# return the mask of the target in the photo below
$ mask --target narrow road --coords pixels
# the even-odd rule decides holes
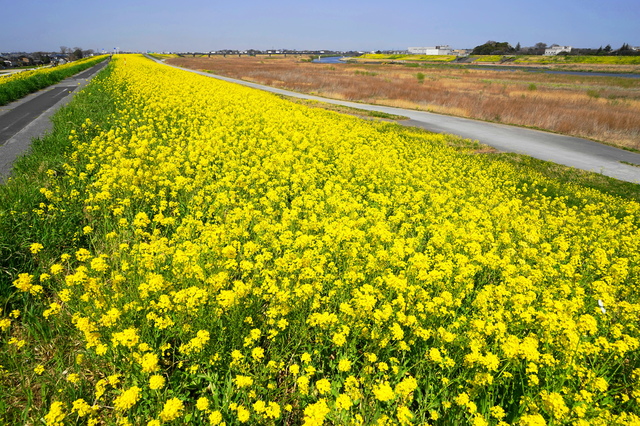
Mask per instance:
[[[337,100],[299,93],[180,67],[164,64],[175,68],[278,94],[367,110],[406,116],[410,118],[398,124],[423,128],[433,132],[451,134],[474,140],[502,151],[528,155],[535,158],[601,174],[621,180],[640,184],[640,154],[628,151],[580,138],[517,127],[420,111]],[[623,161],[637,165],[638,167],[622,163]],[[151,57],[159,63],[165,63]]]
[[[49,118],[61,107],[70,101],[74,93],[83,88],[91,78],[107,65],[108,59],[96,65],[58,83],[4,106],[0,107],[0,184],[9,176],[15,160],[28,151],[32,139],[42,136],[53,127]]]

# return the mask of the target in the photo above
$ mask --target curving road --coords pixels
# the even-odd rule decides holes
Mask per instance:
[[[89,80],[108,64],[109,60],[105,60],[88,69],[68,78],[57,84],[53,85],[6,105],[0,107],[0,184],[10,175],[14,162],[28,151],[32,139],[42,136],[52,128],[50,117],[61,107],[70,101],[75,93],[83,88]]]
[[[457,135],[480,142],[502,151],[528,155],[535,158],[598,173],[621,180],[640,184],[640,154],[627,151],[585,139],[529,129],[413,110],[344,101],[303,94],[203,72],[166,64],[175,68],[278,94],[373,111],[377,111],[410,117],[409,119],[398,123],[409,126],[420,127],[430,131]],[[622,161],[638,165],[637,167],[622,163]],[[160,63],[165,63],[150,57]]]

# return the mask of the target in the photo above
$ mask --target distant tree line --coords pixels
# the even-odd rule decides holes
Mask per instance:
[[[520,54],[527,55],[544,55],[546,47],[558,46],[555,44],[548,46],[546,43],[540,42],[531,47],[521,47],[519,41],[515,47],[511,46],[508,42],[498,42],[490,40],[483,44],[475,47],[471,54],[474,55],[516,55]],[[558,55],[590,55],[613,56],[640,56],[640,51],[633,49],[628,43],[624,43],[619,49],[615,50],[610,45],[602,46],[597,49],[589,48],[573,48],[571,52],[562,52]]]
[[[0,68],[29,67],[47,65],[55,65],[66,62],[74,61],[91,56],[95,53],[93,49],[89,49],[85,50],[79,47],[69,48],[65,46],[60,46],[60,52],[46,52],[40,51],[28,53],[25,52],[11,53],[0,55]]]
[[[70,48],[66,46],[60,46],[60,53],[65,56],[69,58],[69,60],[73,61],[81,59],[90,56],[95,53],[93,49],[84,50],[80,47]]]

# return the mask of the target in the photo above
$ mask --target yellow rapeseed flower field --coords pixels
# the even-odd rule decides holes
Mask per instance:
[[[44,280],[25,272],[14,285],[32,299],[40,297],[48,308],[46,321],[73,324],[78,344],[66,371],[58,373],[60,391],[52,402],[45,423],[130,424],[302,424],[306,425],[469,424],[477,425],[538,424],[638,424],[640,420],[640,204],[576,188],[577,195],[599,200],[578,205],[564,197],[545,196],[543,181],[526,186],[512,167],[450,147],[453,137],[406,129],[394,124],[371,122],[297,105],[269,94],[159,65],[141,56],[114,57],[111,73],[91,85],[109,91],[117,108],[106,130],[88,120],[70,136],[75,147],[62,175],[43,191],[49,199],[42,216],[60,214],[73,199],[82,203],[85,221],[77,232],[91,244],[51,265]],[[17,339],[5,311],[2,339]],[[19,340],[7,342],[18,353]]]

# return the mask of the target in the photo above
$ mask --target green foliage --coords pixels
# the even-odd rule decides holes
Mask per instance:
[[[356,70],[355,73],[355,75],[369,76],[374,76],[378,75],[378,73],[369,71]]]
[[[500,55],[509,54],[515,52],[515,49],[507,42],[502,42],[488,41],[487,43],[475,47],[472,52],[472,55]]]
[[[590,89],[586,92],[589,97],[597,99],[601,96],[599,91],[591,89]]]
[[[87,89],[77,95],[68,108],[63,108],[53,117],[54,131],[40,139],[35,139],[32,144],[30,154],[19,159],[14,166],[12,175],[5,184],[0,186],[0,269],[0,301],[11,293],[11,284],[19,271],[32,270],[38,265],[38,258],[52,255],[47,251],[52,250],[63,252],[71,241],[79,241],[80,236],[74,234],[75,225],[80,219],[81,211],[69,211],[63,216],[47,215],[48,222],[43,223],[42,215],[46,210],[42,207],[47,203],[46,192],[40,188],[47,188],[52,178],[64,174],[62,164],[68,161],[67,156],[72,147],[68,139],[69,132],[78,128],[88,118],[95,121],[109,113],[105,99],[110,94]],[[45,245],[46,249],[35,258],[29,251],[29,246],[36,242]]]
[[[12,176],[0,189],[0,308],[5,312],[20,311],[20,321],[27,325],[21,332],[21,337],[30,341],[42,342],[42,346],[35,348],[26,345],[17,355],[15,349],[2,343],[0,347],[0,424],[29,424],[28,417],[38,418],[37,412],[46,406],[52,398],[61,397],[59,380],[33,371],[41,363],[47,371],[63,371],[77,360],[73,359],[75,340],[69,338],[75,331],[63,329],[60,323],[43,323],[43,309],[37,298],[30,298],[19,292],[11,285],[20,273],[26,271],[38,274],[48,272],[52,263],[58,262],[62,253],[73,252],[78,248],[90,246],[86,236],[76,231],[85,225],[82,202],[74,199],[65,200],[65,210],[56,212],[48,209],[47,189],[51,189],[65,173],[63,164],[69,161],[69,156],[74,147],[68,137],[71,131],[80,130],[87,119],[107,129],[109,125],[107,117],[114,112],[110,93],[99,86],[91,84],[77,94],[69,105],[57,112],[53,118],[54,126],[53,132],[33,141],[30,154],[22,158],[15,164]],[[55,290],[48,282],[42,282],[44,296],[48,296]],[[93,79],[99,80],[109,75],[113,67],[109,66]],[[32,243],[42,244],[44,248],[35,254],[29,250]],[[75,398],[88,389],[83,383],[70,397]]]

